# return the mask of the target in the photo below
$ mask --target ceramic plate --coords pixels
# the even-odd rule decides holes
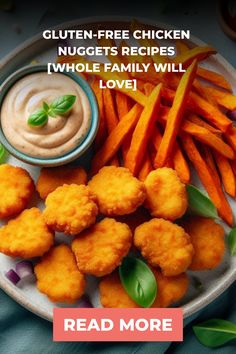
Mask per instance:
[[[236,278],[236,257],[230,257],[227,253],[221,266],[212,271],[198,272],[188,272],[191,279],[190,289],[185,297],[179,304],[183,307],[184,315],[186,317],[201,309],[222,293]],[[34,281],[21,284],[19,287],[14,286],[7,279],[4,274],[8,270],[13,267],[17,261],[0,254],[0,287],[16,301],[29,310],[41,317],[51,321],[53,317],[53,308],[56,306],[61,307],[65,305],[61,304],[54,304],[49,301],[47,297],[37,291]],[[23,44],[12,52],[0,62],[1,82],[10,74],[18,68],[29,63],[34,59],[41,63],[45,63],[54,61],[56,57],[56,41],[44,41],[40,34]],[[113,29],[117,28],[124,29],[128,28],[131,18],[116,17],[114,18],[89,18],[63,24],[57,27],[61,29],[71,28],[86,29],[95,28],[98,24],[105,28]],[[204,66],[211,68],[220,73],[229,81],[234,89],[236,89],[236,73],[234,69],[223,57],[218,54],[204,62]],[[87,291],[92,301],[93,305],[97,307],[101,306],[99,302],[97,287],[97,280],[92,277],[88,277],[88,282]],[[36,181],[39,172],[39,168],[24,164],[10,156],[9,163],[21,166],[27,169]],[[154,28],[171,28],[171,26],[142,19],[138,19],[142,22]],[[205,45],[205,43],[196,38],[192,37],[192,41],[188,44]],[[193,184],[200,186],[199,181],[193,172]],[[42,208],[43,204],[36,199],[30,204],[37,205]],[[57,235],[57,240],[63,240],[68,241],[68,237],[61,235]],[[234,211],[236,210],[236,202],[230,199],[230,203]],[[202,283],[202,287],[198,289],[195,285],[197,279]],[[227,234],[228,228],[224,225]]]

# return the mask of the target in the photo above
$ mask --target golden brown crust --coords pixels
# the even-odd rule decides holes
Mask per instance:
[[[8,164],[0,165],[0,196],[1,194],[0,203],[0,219],[10,217],[19,213],[25,209],[34,191],[34,183],[31,177],[27,171],[20,167],[13,166]]]
[[[58,187],[66,184],[70,185],[71,184],[76,184],[78,185],[87,183],[87,175],[85,171],[82,167],[72,167],[62,166],[64,167],[48,168],[43,168],[41,169],[39,177],[37,181],[36,188],[39,194],[42,199],[46,199],[46,197]]]
[[[225,251],[224,230],[222,226],[216,223],[213,219],[200,217],[190,217],[183,223],[183,227],[190,236],[195,252],[191,263],[189,267],[192,270],[207,270],[216,268],[221,262],[223,258]]]
[[[122,215],[129,214],[133,212],[144,202],[146,196],[145,185],[141,182],[131,174],[129,170],[123,167],[105,166],[90,180],[88,184],[89,186],[97,197],[100,212],[105,215],[110,216]]]
[[[144,223],[136,228],[134,236],[134,244],[141,252],[143,256],[152,266],[161,268],[162,272],[165,276],[173,276],[178,275],[186,271],[190,264],[191,263],[194,251],[190,239],[189,235],[185,232],[183,228],[167,220],[155,218],[145,223]]]
[[[40,292],[41,292],[48,296],[51,301],[56,302],[74,303],[77,300],[83,295],[85,287],[85,279],[82,273],[78,270],[74,256],[69,246],[62,244],[61,245],[54,247],[45,255],[42,258],[39,262],[35,267],[35,272],[37,279],[37,286]]]
[[[96,202],[96,197],[87,186],[71,184],[72,185],[64,185],[57,188],[56,190],[49,194],[45,201],[46,207],[43,213],[47,224],[51,228],[56,231],[63,232],[70,235],[74,235],[79,233],[90,226],[95,223],[98,212],[98,208]]]
[[[40,210],[36,208],[32,208],[24,210],[18,217],[17,216],[14,220],[10,220],[5,226],[0,229],[0,252],[13,257],[29,258],[42,256],[44,254],[49,250],[53,243],[53,238],[54,234],[47,226]]]
[[[128,252],[130,248],[132,240],[132,232],[126,224],[117,222],[114,219],[106,218],[101,221],[79,235],[72,243],[72,250],[76,257],[78,267],[81,272],[91,274],[99,277],[111,273],[121,262],[123,258]]]
[[[152,216],[162,218],[173,221],[183,216],[186,211],[188,203],[186,189],[184,184],[180,180],[176,173],[176,171],[170,168],[164,167],[155,170],[149,173],[144,183],[146,188],[147,194],[145,205],[149,210]]]

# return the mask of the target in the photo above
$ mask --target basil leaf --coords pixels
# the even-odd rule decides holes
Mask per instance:
[[[65,95],[55,99],[51,104],[48,113],[50,116],[61,115],[62,115],[69,111],[72,107],[75,102],[76,98],[76,96],[72,95]]]
[[[47,113],[48,113],[50,107],[49,106],[46,102],[43,102],[43,108],[46,114]]]
[[[3,145],[1,143],[0,145],[0,164],[4,163],[6,160],[7,156],[7,152]]]
[[[39,109],[39,110],[32,114],[30,116],[28,119],[28,124],[32,126],[41,126],[45,124],[48,120],[48,116],[44,109]]]
[[[228,242],[230,250],[231,255],[236,255],[236,227],[232,229],[231,230],[228,236]]]
[[[218,347],[224,344],[233,339],[236,339],[236,325],[233,323],[225,320],[217,319],[212,319],[192,327],[195,335],[200,342],[204,345],[208,347]]]
[[[125,257],[119,269],[120,278],[123,286],[125,290],[132,299],[135,302],[142,307],[150,307],[153,303],[156,297],[157,293],[157,284],[156,279],[154,275],[148,266],[141,260],[137,258],[131,257]]]
[[[188,196],[189,208],[192,213],[205,217],[216,218],[218,218],[217,210],[211,200],[198,189],[195,186],[191,185],[187,185],[186,188]]]

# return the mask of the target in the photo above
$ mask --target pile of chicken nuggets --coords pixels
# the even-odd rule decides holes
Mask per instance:
[[[82,167],[59,167],[51,169],[43,168],[35,185],[29,173],[22,168],[5,164],[0,166],[0,218],[5,220],[5,224],[0,230],[0,251],[8,256],[28,259],[36,257],[35,271],[38,289],[54,302],[74,303],[84,294],[86,285],[86,274],[92,275],[100,278],[99,288],[101,304],[105,307],[140,307],[128,296],[121,283],[117,269],[131,249],[135,248],[148,263],[158,283],[158,292],[152,307],[166,307],[180,300],[188,290],[189,280],[186,273],[187,269],[201,271],[213,269],[220,264],[225,252],[224,229],[212,219],[194,216],[186,217],[188,202],[185,185],[181,182],[173,169],[165,167],[152,171],[143,183],[134,177],[129,170],[123,167],[105,166],[88,181],[87,174]],[[45,207],[42,212],[37,207],[27,208],[36,190],[45,203]],[[55,232],[61,232],[68,235],[68,244],[55,244]]]

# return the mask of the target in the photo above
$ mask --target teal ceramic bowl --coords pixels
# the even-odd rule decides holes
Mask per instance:
[[[0,140],[1,144],[5,147],[8,152],[20,160],[27,163],[38,166],[47,167],[59,166],[70,163],[85,154],[92,144],[96,135],[99,123],[99,117],[97,101],[95,96],[89,84],[79,75],[65,72],[61,74],[63,74],[68,76],[74,80],[82,89],[84,91],[88,98],[91,110],[91,124],[90,129],[87,134],[77,147],[72,150],[61,156],[49,158],[39,158],[30,156],[16,149],[6,138],[2,129],[1,122],[0,125]],[[0,110],[3,101],[7,93],[12,86],[20,79],[30,74],[40,72],[47,72],[47,65],[30,65],[22,68],[18,70],[11,75],[4,81],[0,87]]]

